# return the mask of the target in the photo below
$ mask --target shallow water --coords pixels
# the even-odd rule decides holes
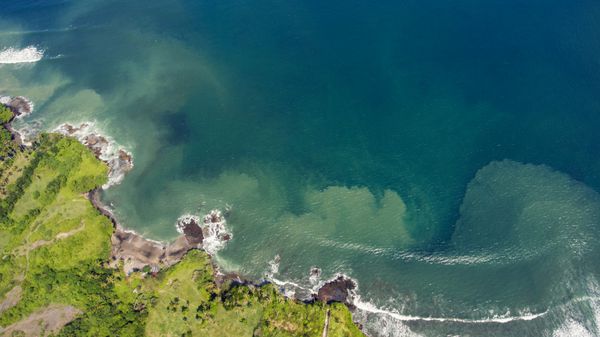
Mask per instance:
[[[0,50],[33,46],[45,56],[36,63],[0,64],[0,94],[24,95],[36,102],[36,110],[16,126],[51,130],[63,122],[95,121],[94,126],[134,153],[135,167],[122,183],[107,190],[104,197],[124,224],[155,239],[167,240],[177,235],[174,223],[181,214],[231,208],[227,221],[234,238],[217,256],[221,265],[257,278],[263,277],[275,255],[282,257],[276,278],[309,286],[309,268],[320,266],[324,279],[343,272],[358,280],[362,312],[357,314],[372,335],[572,336],[598,335],[598,257],[600,166],[598,132],[600,125],[600,4],[594,1],[413,1],[368,3],[357,1],[151,1],[6,1],[0,11]]]

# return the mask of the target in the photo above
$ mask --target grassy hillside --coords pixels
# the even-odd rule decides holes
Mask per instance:
[[[110,220],[99,213],[85,197],[85,193],[105,183],[108,168],[85,147],[73,139],[53,134],[42,134],[32,148],[19,147],[5,127],[0,128],[0,266],[0,335],[15,336],[57,335],[62,336],[322,336],[326,318],[329,314],[328,336],[362,336],[344,305],[304,304],[282,297],[272,285],[258,287],[228,283],[219,287],[215,282],[209,256],[201,251],[191,251],[180,263],[153,276],[137,273],[127,277],[119,270],[107,268],[113,229]],[[1,124],[12,118],[0,107]]]

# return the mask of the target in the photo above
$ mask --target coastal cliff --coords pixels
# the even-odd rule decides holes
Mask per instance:
[[[190,216],[181,218],[177,225],[181,235],[171,243],[154,242],[123,228],[99,200],[100,187],[107,184],[109,175],[118,167],[132,169],[131,154],[119,151],[116,159],[103,156],[109,142],[101,135],[78,137],[74,128],[66,135],[40,134],[30,146],[25,146],[8,130],[15,108],[0,107],[8,117],[2,121],[3,142],[1,152],[0,177],[0,336],[142,336],[363,336],[353,321],[348,307],[344,303],[355,285],[349,280],[336,279],[321,288],[309,304],[281,295],[276,285],[265,283],[258,285],[245,280],[239,275],[219,273],[208,253],[231,238],[225,227],[225,217],[215,209],[203,218]]]

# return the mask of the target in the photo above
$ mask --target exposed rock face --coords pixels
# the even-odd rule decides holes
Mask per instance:
[[[351,306],[350,299],[352,291],[356,289],[356,283],[351,279],[345,276],[341,275],[334,279],[324,284],[318,291],[316,299],[325,303],[340,302]]]
[[[158,270],[163,267],[167,267],[179,262],[184,255],[190,250],[198,247],[198,244],[190,243],[185,236],[181,236],[174,241],[166,245],[146,239],[142,236],[136,233],[118,227],[115,231],[111,239],[112,246],[111,257],[111,265],[115,267],[119,265],[119,261],[123,261],[123,267],[126,274],[136,271],[142,270],[145,266],[149,266],[153,270]]]
[[[192,221],[186,223],[183,229],[183,233],[185,238],[192,244],[199,244],[203,242],[203,238],[204,238],[202,229],[197,222],[196,222],[192,220]]]
[[[216,248],[221,247],[230,236],[225,230],[225,220],[219,211],[213,210],[205,218],[201,227],[199,223],[199,217],[191,215],[182,216],[176,223],[176,228],[182,235],[169,244],[165,244],[146,239],[142,236],[134,232],[122,229],[112,217],[116,230],[112,237],[111,265],[117,268],[119,261],[123,261],[124,271],[128,274],[135,271],[139,271],[148,266],[154,271],[170,266],[180,261],[189,250],[203,248],[209,252],[216,252]],[[105,212],[111,214],[96,203],[94,204]]]
[[[204,238],[203,231],[199,224],[199,217],[192,215],[184,215],[178,219],[176,224],[176,228],[179,233],[184,235],[188,241],[192,244],[198,244],[202,243]]]

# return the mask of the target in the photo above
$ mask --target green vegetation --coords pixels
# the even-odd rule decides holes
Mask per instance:
[[[12,140],[12,136],[10,132],[4,127],[0,127],[0,160],[5,160],[11,156],[16,152],[17,145]],[[14,116],[12,111],[0,103],[0,124],[4,125],[10,121]]]
[[[272,285],[258,287],[227,282],[217,286],[209,256],[201,251],[190,251],[180,263],[153,276],[146,272],[125,276],[121,269],[110,269],[107,264],[111,246],[112,225],[109,219],[99,213],[85,197],[84,193],[105,184],[108,168],[85,147],[73,139],[53,134],[43,134],[31,148],[22,148],[9,141],[11,155],[0,163],[0,305],[0,327],[7,328],[52,305],[72,306],[82,313],[56,333],[60,336],[321,336],[328,311],[330,315],[328,336],[362,336],[344,305],[304,304],[282,297]],[[41,335],[51,334],[43,329],[35,333]],[[25,331],[15,331],[10,335],[24,335]]]
[[[9,122],[14,116],[13,112],[7,107],[1,104],[0,105],[0,124],[4,124]]]
[[[327,335],[332,337],[353,336],[364,336],[353,323],[348,308],[341,304],[326,305],[322,303],[307,304],[284,298],[272,284],[258,287],[251,285],[241,285],[234,282],[229,282],[219,288],[215,283],[213,277],[213,270],[207,255],[199,251],[191,251],[183,261],[158,276],[154,285],[156,299],[155,305],[150,308],[146,330],[146,336],[289,336],[322,336],[326,315],[329,308],[331,316]]]

